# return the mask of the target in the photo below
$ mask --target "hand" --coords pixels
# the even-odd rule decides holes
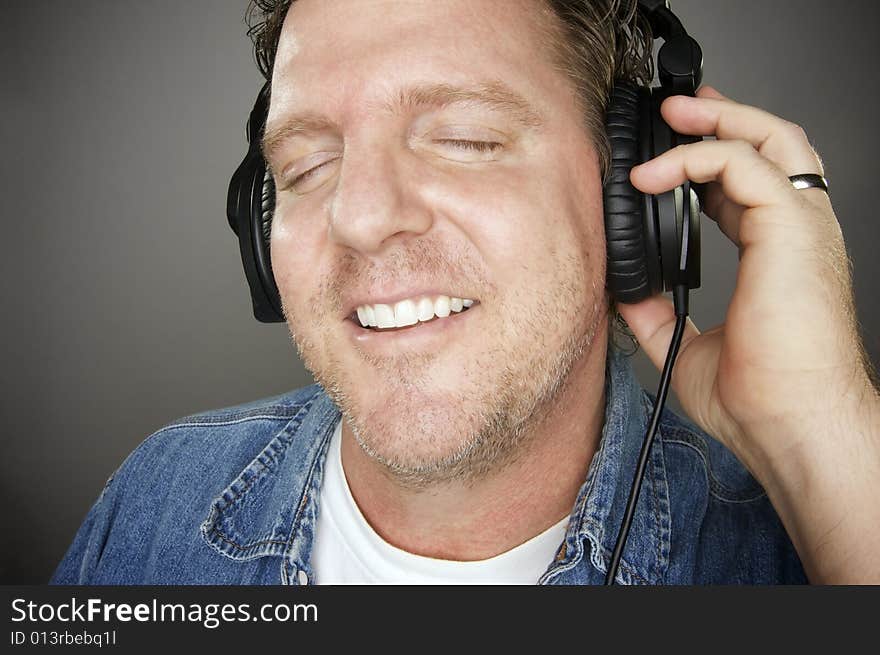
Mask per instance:
[[[718,138],[676,148],[632,170],[631,182],[647,194],[668,191],[688,179],[706,184],[705,212],[717,222],[722,232],[739,247],[740,257],[736,286],[724,323],[701,334],[689,321],[674,372],[673,386],[685,411],[696,423],[727,446],[764,485],[808,568],[818,577],[828,571],[801,550],[818,547],[812,535],[821,519],[842,521],[854,495],[880,492],[880,405],[857,329],[848,261],[841,232],[827,194],[818,189],[795,190],[787,177],[799,173],[823,173],[822,165],[800,128],[757,108],[735,103],[709,87],[702,87],[695,98],[677,96],[667,99],[661,108],[666,122],[680,133]],[[619,304],[618,309],[653,362],[662,367],[675,321],[671,301],[659,296],[635,305]],[[837,490],[836,501],[828,498],[828,485],[843,487],[839,476],[855,477],[869,485]],[[822,478],[822,507],[803,507],[806,485],[815,493]],[[827,470],[836,470],[837,481],[828,480]]]

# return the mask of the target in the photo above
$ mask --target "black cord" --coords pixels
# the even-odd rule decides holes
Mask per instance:
[[[609,565],[604,584],[614,585],[623,550],[629,533],[644,476],[651,447],[669,389],[672,371],[680,346],[686,324],[688,313],[688,288],[684,284],[676,287],[673,292],[676,322],[663,370],[651,420],[639,457],[624,515]]]

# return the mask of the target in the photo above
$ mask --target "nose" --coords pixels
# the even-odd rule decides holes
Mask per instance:
[[[407,165],[405,153],[396,151],[393,147],[373,144],[369,147],[358,147],[347,144],[330,210],[329,239],[364,254],[377,254],[392,241],[409,236],[422,234],[430,228],[432,221],[430,209],[419,197],[417,180],[411,167]]]

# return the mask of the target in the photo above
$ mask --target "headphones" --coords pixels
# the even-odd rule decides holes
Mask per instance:
[[[643,194],[630,184],[630,169],[680,144],[701,140],[674,132],[661,117],[659,106],[670,95],[694,95],[702,77],[702,51],[696,41],[690,37],[665,0],[639,0],[639,12],[648,20],[654,37],[665,41],[656,58],[660,87],[649,88],[622,81],[615,83],[607,106],[606,129],[611,147],[611,159],[604,186],[604,208],[607,250],[607,288],[615,300],[633,304],[650,296],[679,287],[691,289],[700,287],[700,210],[696,192],[689,181],[670,192],[656,195]],[[241,257],[250,290],[255,318],[263,323],[284,322],[281,301],[271,267],[269,243],[275,203],[275,185],[259,147],[268,111],[269,81],[261,88],[247,123],[248,152],[230,180],[227,202],[227,222],[238,237]]]

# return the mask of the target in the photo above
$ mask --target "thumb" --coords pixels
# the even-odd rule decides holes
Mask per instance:
[[[702,334],[688,317],[686,322],[678,357],[672,375],[672,386],[685,413],[711,435],[731,433],[719,412],[719,406],[714,394],[719,358],[724,335],[722,324]],[[617,304],[618,311],[626,321],[650,360],[661,372],[666,359],[676,320],[673,302],[661,294],[636,304]]]
[[[617,303],[617,309],[629,326],[640,345],[658,370],[662,370],[666,358],[676,322],[676,318],[672,301],[661,294],[635,304]],[[701,334],[689,317],[687,318],[680,351],[684,351],[689,343]]]

